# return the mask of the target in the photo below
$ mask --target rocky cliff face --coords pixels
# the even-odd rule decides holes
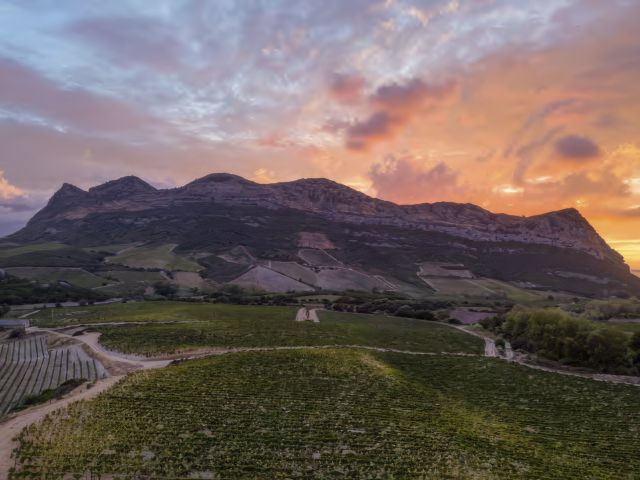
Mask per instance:
[[[431,204],[401,205],[373,198],[343,185],[324,179],[305,179],[289,182],[262,185],[231,174],[212,174],[175,189],[159,190],[136,177],[125,177],[92,188],[87,192],[66,183],[51,199],[47,206],[31,220],[22,235],[29,232],[29,239],[55,227],[56,220],[83,220],[93,214],[123,211],[132,212],[208,203],[238,206],[251,206],[269,209],[287,208],[315,214],[336,222],[370,225],[383,225],[443,233],[464,239],[482,242],[514,242],[567,248],[583,252],[600,259],[621,263],[623,258],[608,246],[583,216],[575,208],[529,217],[495,214],[474,205],[440,202]]]

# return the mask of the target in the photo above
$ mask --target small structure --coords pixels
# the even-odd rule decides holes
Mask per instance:
[[[19,329],[26,330],[30,324],[28,319],[6,319],[0,318],[0,329]]]

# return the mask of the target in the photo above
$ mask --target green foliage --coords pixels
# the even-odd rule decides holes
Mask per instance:
[[[35,303],[44,303],[73,301],[82,299],[94,301],[108,298],[102,293],[78,287],[58,284],[44,286],[36,282],[23,279],[19,279],[8,275],[0,279],[0,304],[11,305]]]
[[[594,300],[587,303],[584,308],[583,316],[591,320],[607,320],[613,318],[640,318],[640,301],[636,298],[628,299]]]
[[[631,373],[635,371],[629,345],[630,336],[615,328],[605,327],[584,319],[575,317],[556,309],[539,309],[535,310],[520,308],[516,308],[506,315],[506,320],[488,320],[482,323],[484,327],[503,334],[511,340],[513,347],[537,353],[542,356],[569,364],[588,367],[610,372]]]
[[[68,393],[87,381],[86,379],[69,379],[55,388],[45,390],[36,395],[31,395],[25,398],[23,402],[13,410],[18,410],[59,398]]]
[[[31,245],[12,250],[13,254],[0,255],[0,267],[90,267],[99,265],[104,255],[94,252],[88,252],[82,249],[58,244],[45,244],[45,247],[39,248],[35,248],[39,245]],[[55,248],[47,247],[51,245],[56,245]]]
[[[177,294],[178,290],[174,285],[164,282],[156,282],[153,286],[157,294],[167,297],[173,297]]]
[[[73,478],[82,475],[104,478],[136,479],[140,478],[309,479],[331,478],[426,479],[495,478],[516,479],[569,478],[634,478],[639,469],[640,398],[635,387],[607,384],[538,371],[497,360],[477,357],[421,356],[351,350],[305,350],[240,353],[182,363],[165,369],[135,373],[92,401],[75,403],[48,416],[43,422],[26,428],[18,437],[13,478]]]

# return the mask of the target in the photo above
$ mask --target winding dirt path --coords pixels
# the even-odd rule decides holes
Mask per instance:
[[[41,421],[45,416],[54,411],[65,407],[73,402],[81,400],[87,400],[95,397],[104,391],[116,384],[124,376],[121,375],[117,376],[111,376],[97,381],[92,387],[88,388],[83,384],[65,396],[52,402],[32,407],[10,416],[0,424],[0,480],[4,480],[8,478],[10,468],[14,466],[11,457],[15,445],[14,438],[26,427],[34,423]]]
[[[79,342],[94,356],[103,363],[110,376],[97,381],[90,389],[83,385],[61,398],[46,404],[35,406],[8,416],[0,422],[0,480],[7,479],[9,470],[13,465],[11,457],[15,445],[14,438],[24,428],[43,419],[46,415],[75,401],[91,399],[113,386],[129,372],[145,369],[162,368],[170,364],[173,359],[186,360],[199,359],[219,355],[242,352],[256,352],[282,350],[351,348],[382,352],[390,352],[411,355],[423,355],[430,356],[443,355],[476,357],[481,355],[476,354],[449,352],[420,352],[362,345],[325,345],[222,348],[218,347],[172,355],[168,358],[148,358],[110,351],[104,348],[99,342],[100,333],[94,332],[84,334],[76,337],[52,330],[32,327],[29,332],[43,332],[65,338],[70,338]],[[533,369],[611,383],[620,383],[640,386],[640,378],[591,373],[574,372],[530,363],[526,357],[515,355],[509,343],[505,342],[505,356],[500,355],[492,338],[460,326],[450,326],[485,340],[484,356],[496,358],[514,362]],[[296,321],[320,321],[315,309],[309,310],[302,308],[296,313]]]

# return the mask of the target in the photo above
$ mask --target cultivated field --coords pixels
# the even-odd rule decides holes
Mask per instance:
[[[319,266],[339,267],[343,264],[334,258],[334,257],[323,250],[313,249],[299,249],[298,256],[310,265]]]
[[[103,366],[85,353],[79,345],[71,345],[59,347],[49,350],[46,335],[38,335],[16,340],[10,340],[0,344],[0,415],[4,414],[20,404],[25,399],[30,396],[37,395],[46,390],[55,388],[67,381],[73,379],[83,379],[91,381],[101,378],[105,375]]]
[[[230,354],[131,375],[95,400],[73,404],[67,409],[53,413],[40,424],[28,427],[19,437],[16,478],[75,478],[88,473],[115,478],[283,478],[498,478],[515,479],[568,478],[634,478],[640,468],[640,397],[636,387],[613,385],[537,371],[498,360],[478,357],[422,356],[352,350],[301,350]]]
[[[103,325],[94,327],[102,332],[101,342],[111,349],[131,353],[141,353],[149,355],[209,347],[248,347],[326,345],[359,345],[425,352],[450,352],[483,353],[483,341],[447,325],[415,319],[319,311],[320,323],[295,322],[296,309],[291,307],[275,307],[159,302],[147,302],[87,307],[77,314],[72,309],[54,309],[52,318],[50,309],[33,316],[31,320],[41,326],[115,322],[179,321],[183,323],[109,326]]]
[[[6,258],[30,253],[37,252],[43,252],[61,249],[68,247],[63,244],[55,242],[50,242],[52,243],[47,243],[28,245],[16,247],[0,248],[0,258]]]
[[[178,255],[173,252],[175,245],[171,244],[165,244],[154,246],[143,246],[130,248],[123,251],[112,257],[107,257],[106,261],[113,264],[120,264],[135,268],[154,268],[170,270],[192,271],[196,272],[202,269],[202,266],[191,260]]]
[[[106,285],[112,282],[102,277],[96,275],[81,268],[47,267],[11,267],[4,270],[9,274],[21,278],[36,280],[43,283],[55,283],[61,281],[83,288],[94,288]]]
[[[247,289],[253,289],[271,292],[306,291],[312,291],[313,288],[285,275],[258,265],[231,282],[232,283]]]

